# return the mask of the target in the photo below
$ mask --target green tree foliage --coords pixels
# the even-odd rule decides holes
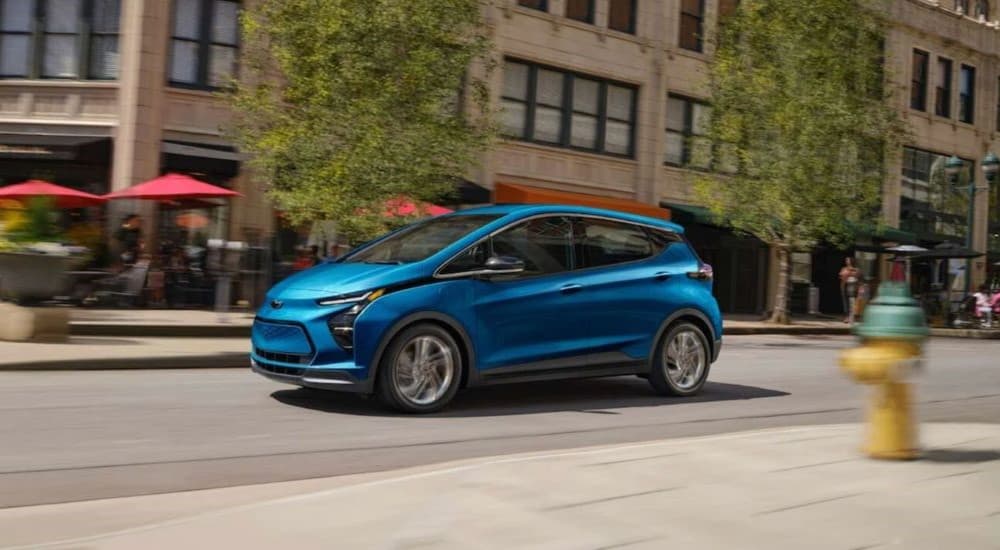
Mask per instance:
[[[743,0],[735,14],[723,24],[710,70],[712,110],[709,133],[724,157],[736,159],[736,172],[708,174],[697,183],[698,194],[719,217],[738,231],[753,234],[777,249],[780,266],[778,293],[771,319],[776,322],[788,322],[789,253],[822,240],[843,246],[853,240],[852,229],[877,218],[881,186],[885,178],[885,154],[897,150],[905,129],[889,100],[883,65],[883,48],[886,24],[879,6],[860,0]]]
[[[268,182],[271,195],[293,224],[331,218],[353,239],[371,237],[386,228],[384,203],[397,197],[433,201],[452,191],[456,180],[469,170],[495,133],[485,82],[470,76],[470,65],[480,75],[490,70],[489,45],[482,22],[482,0],[263,0],[249,5],[243,19],[243,77],[232,97],[236,113],[235,138],[248,155],[259,178]],[[473,109],[460,108],[468,91]]]

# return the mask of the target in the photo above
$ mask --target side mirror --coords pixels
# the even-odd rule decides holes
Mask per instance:
[[[515,274],[523,272],[525,268],[525,263],[521,260],[517,258],[509,256],[494,256],[487,259],[484,265],[483,272],[487,275]]]

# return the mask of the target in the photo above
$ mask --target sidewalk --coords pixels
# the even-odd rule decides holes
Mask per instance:
[[[200,368],[216,368],[249,367],[249,340],[245,338],[199,338],[129,337],[89,337],[73,336],[65,343],[10,342],[0,341],[0,371],[19,370],[92,370],[115,369]]]
[[[134,549],[150,550],[220,546],[250,550],[277,548],[429,548],[664,549],[793,549],[830,550],[891,548],[979,550],[1000,548],[1000,425],[936,424],[922,427],[925,459],[912,462],[876,462],[859,456],[860,426],[797,427],[541,454],[489,458],[394,472],[215,490],[0,510],[0,547],[59,542],[45,548]]]

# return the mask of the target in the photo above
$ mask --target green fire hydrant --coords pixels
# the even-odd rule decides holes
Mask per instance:
[[[853,330],[861,338],[862,346],[845,351],[841,356],[840,365],[858,382],[875,385],[875,390],[869,407],[867,440],[864,450],[870,457],[885,459],[912,459],[918,457],[917,429],[912,410],[910,385],[906,380],[912,372],[920,366],[923,354],[922,345],[929,333],[922,308],[910,295],[905,283],[891,281],[880,285],[877,297],[866,307],[862,323]]]

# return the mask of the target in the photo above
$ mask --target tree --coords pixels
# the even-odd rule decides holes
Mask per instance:
[[[886,174],[886,153],[897,149],[905,130],[884,86],[884,41],[886,22],[877,5],[859,0],[743,0],[738,10],[721,26],[716,53],[710,65],[711,116],[707,132],[723,159],[731,159],[734,170],[705,174],[696,184],[697,193],[713,212],[737,231],[753,234],[776,249],[780,267],[777,293],[771,321],[788,323],[790,253],[824,240],[840,246],[853,242],[853,230],[877,218],[881,186]]]
[[[251,159],[252,169],[269,185],[269,193],[293,224],[325,219],[336,220],[341,231],[356,239],[372,237],[386,229],[384,202],[403,196],[413,200],[433,201],[454,190],[455,182],[468,170],[495,133],[485,82],[469,75],[471,66],[488,73],[490,45],[482,23],[482,0],[261,0],[250,4],[243,17],[243,74],[231,97],[235,113],[234,138]],[[468,91],[473,109],[461,108]]]

